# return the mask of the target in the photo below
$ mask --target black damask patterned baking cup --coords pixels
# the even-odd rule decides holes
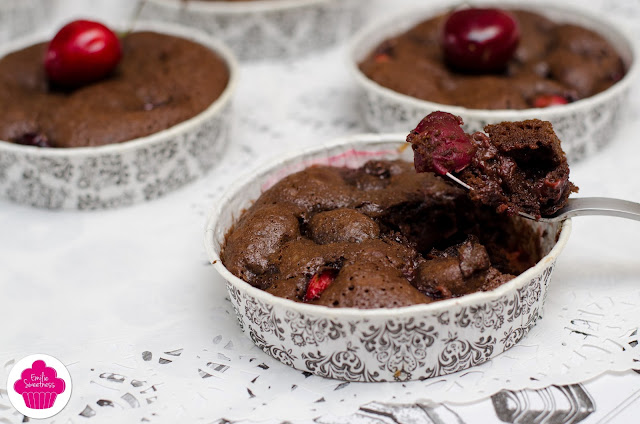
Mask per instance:
[[[568,240],[571,228],[569,219],[560,225],[521,220],[521,225],[532,225],[537,229],[545,255],[536,265],[495,290],[427,304],[390,309],[373,309],[333,308],[294,302],[257,289],[230,273],[221,262],[220,253],[227,233],[239,216],[261,193],[286,176],[314,164],[337,166],[359,167],[371,159],[399,159],[412,160],[412,149],[407,149],[402,134],[354,136],[284,158],[251,174],[235,184],[216,202],[206,225],[205,245],[209,260],[224,280],[241,328],[263,351],[285,364],[320,376],[350,381],[374,382],[418,380],[457,372],[483,363],[511,348],[523,338],[542,316],[544,304],[556,260]]]
[[[496,110],[474,109],[437,103],[416,98],[391,90],[370,79],[359,69],[358,64],[378,45],[386,39],[404,32],[418,23],[451,10],[451,5],[417,10],[373,23],[359,31],[351,41],[348,65],[358,88],[358,102],[362,117],[368,127],[378,132],[408,131],[428,113],[439,110],[462,116],[466,132],[481,131],[485,125],[509,121],[520,121],[528,119],[538,119],[550,121],[562,142],[562,146],[570,162],[575,162],[594,153],[613,140],[624,117],[624,109],[628,103],[631,87],[640,72],[640,49],[635,38],[626,31],[603,17],[578,9],[558,6],[554,4],[524,3],[474,2],[474,6],[491,6],[532,11],[554,21],[576,24],[593,30],[607,39],[619,52],[628,70],[622,79],[601,93],[566,105],[518,110]]]
[[[142,11],[142,16],[147,19],[175,22],[205,31],[224,40],[241,60],[252,60],[293,58],[326,48],[348,38],[359,23],[361,16],[361,10],[367,3],[362,0],[268,0],[241,2],[224,2],[189,0],[148,0]]]
[[[181,37],[197,42],[208,47],[222,57],[230,71],[229,82],[220,97],[201,113],[185,121],[160,132],[120,143],[95,147],[63,148],[43,148],[0,141],[0,197],[17,203],[45,209],[67,209],[90,210],[115,208],[158,198],[206,174],[220,161],[225,149],[231,122],[231,104],[236,85],[238,66],[231,51],[218,41],[203,33],[185,27],[164,23],[141,22],[135,25],[135,30],[149,30]],[[6,46],[0,55],[32,45],[48,38],[38,36],[16,41]]]

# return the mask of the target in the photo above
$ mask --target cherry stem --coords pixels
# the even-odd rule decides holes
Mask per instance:
[[[465,1],[458,4],[453,4],[449,10],[449,14],[459,10],[467,9],[475,7],[473,4],[468,1]]]
[[[452,180],[463,187],[468,190],[473,190],[473,188],[449,172],[448,171],[445,175]]]
[[[140,17],[141,13],[143,9],[146,4],[147,0],[139,0],[135,10],[130,21],[127,29],[122,33],[121,38],[126,38],[132,31],[133,33],[134,28]]]

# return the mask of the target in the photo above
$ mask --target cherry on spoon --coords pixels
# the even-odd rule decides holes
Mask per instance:
[[[449,176],[451,172],[460,172],[470,164],[476,150],[469,137],[461,127],[462,123],[461,118],[446,112],[435,111],[426,116],[407,137],[407,142],[411,142],[414,153],[414,166],[417,172],[434,172],[441,175]]]

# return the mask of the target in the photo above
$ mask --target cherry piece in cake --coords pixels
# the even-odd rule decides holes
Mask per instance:
[[[17,144],[29,146],[42,147],[51,147],[53,146],[49,139],[46,135],[39,133],[26,133],[12,141]]]
[[[537,108],[543,108],[553,106],[568,104],[568,100],[564,97],[559,95],[549,94],[544,94],[538,96],[534,98],[533,102],[533,106]]]
[[[318,298],[329,286],[335,279],[336,274],[336,270],[324,270],[324,271],[316,273],[311,279],[308,286],[304,299],[307,302]]]

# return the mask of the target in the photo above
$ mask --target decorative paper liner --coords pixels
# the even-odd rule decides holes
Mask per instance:
[[[507,350],[521,340],[542,316],[542,309],[556,258],[566,243],[571,227],[569,220],[561,226],[521,220],[524,225],[532,225],[538,229],[546,255],[533,267],[497,289],[424,305],[417,305],[393,309],[362,310],[349,308],[334,308],[298,303],[275,296],[253,287],[230,273],[223,265],[219,256],[226,234],[244,210],[266,189],[285,176],[313,164],[356,167],[373,158],[386,159],[404,158],[411,160],[412,152],[402,140],[403,135],[362,135],[348,138],[285,158],[250,175],[230,188],[216,204],[208,220],[205,237],[205,245],[209,259],[224,279],[241,328],[262,350],[287,365],[322,376],[350,381],[399,381],[423,379],[451,373],[482,363]]]
[[[51,16],[54,6],[55,0],[2,0],[0,3],[0,44],[4,42],[33,33],[34,28],[39,28]]]
[[[237,66],[232,54],[225,46],[207,35],[191,29],[164,23],[139,22],[134,30],[149,30],[178,36],[198,42],[210,48],[224,59],[230,71],[230,79],[223,93],[206,109],[194,117],[167,129],[147,136],[120,143],[96,147],[62,148],[41,148],[0,141],[0,198],[39,208],[88,210],[113,208],[158,198],[204,175],[220,160],[226,145],[230,124],[232,94],[235,89],[237,76]],[[1,52],[0,56],[43,40],[46,37],[32,37],[11,43]]]
[[[367,2],[360,0],[265,0],[253,2],[206,2],[191,0],[186,2],[178,0],[149,0],[143,9],[142,16],[149,19],[176,22],[203,30],[224,40],[242,60],[274,59],[287,57],[292,58],[325,48],[347,38],[360,21],[359,7]]]
[[[628,72],[620,81],[601,93],[569,104],[555,107],[518,110],[494,110],[472,109],[426,101],[402,94],[382,86],[365,76],[358,67],[358,63],[383,40],[403,32],[422,21],[450,10],[452,6],[420,10],[374,23],[358,32],[351,43],[349,66],[359,88],[359,106],[366,125],[378,132],[409,131],[428,113],[438,110],[450,112],[463,118],[465,130],[469,132],[482,130],[485,125],[507,121],[519,121],[529,119],[538,119],[551,121],[569,161],[574,162],[594,153],[613,139],[623,117],[632,84],[639,72],[638,59],[640,53],[635,39],[617,26],[596,15],[580,10],[565,8],[550,4],[527,4],[474,2],[474,6],[484,5],[533,11],[555,21],[573,23],[596,31],[608,40],[620,53],[628,68]]]

